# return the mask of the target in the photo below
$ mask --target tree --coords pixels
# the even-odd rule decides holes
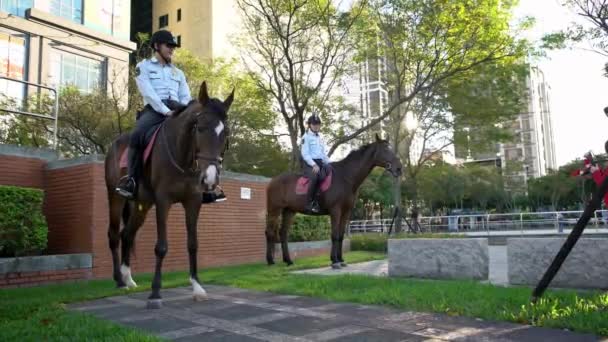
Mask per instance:
[[[206,80],[211,94],[219,95],[223,93],[228,94],[234,86],[235,90],[235,99],[231,107],[229,118],[231,136],[229,138],[230,146],[225,158],[225,167],[232,171],[271,176],[287,170],[289,166],[289,156],[280,146],[277,135],[264,132],[273,131],[277,121],[276,116],[271,109],[271,96],[258,86],[260,79],[256,74],[239,70],[235,62],[217,58],[211,64],[205,63],[188,51],[179,49],[176,54],[176,65],[183,70],[190,85],[190,89],[198,89],[202,80]]]
[[[440,109],[446,105],[438,100],[445,96],[446,81],[467,74],[472,70],[487,64],[518,60],[524,56],[528,50],[527,43],[514,37],[511,33],[509,25],[513,3],[495,0],[459,1],[436,0],[432,1],[398,0],[373,0],[371,6],[357,27],[363,55],[377,53],[386,57],[389,68],[388,79],[391,104],[387,110],[367,125],[341,138],[337,142],[346,141],[388,118],[395,151],[401,154],[405,162],[405,175],[416,190],[416,176],[424,162],[435,154],[422,150],[417,158],[412,158],[412,144],[417,134],[430,139],[438,136],[441,131],[453,124],[453,119],[449,117],[449,111]],[[402,124],[407,115],[413,115],[418,125],[416,130],[404,129]],[[441,142],[433,149],[438,151],[452,143],[448,140]],[[398,194],[394,202],[399,205],[401,201]],[[530,23],[523,23],[522,30]],[[398,180],[394,188],[400,188]]]
[[[287,130],[291,145],[291,169],[297,168],[299,160],[299,139],[305,132],[304,115],[312,110],[322,110],[332,96],[332,89],[336,82],[348,67],[349,47],[349,34],[354,22],[365,5],[365,1],[355,6],[348,12],[340,12],[331,1],[321,0],[237,0],[243,20],[245,34],[239,43],[244,54],[243,59],[249,70],[260,74],[256,84],[272,98],[277,111],[282,118],[282,122]],[[332,113],[324,112],[324,119],[332,118]]]
[[[272,129],[276,121],[270,109],[270,98],[256,87],[255,75],[237,70],[234,62],[229,62],[219,59],[212,64],[206,64],[186,50],[179,49],[175,55],[175,63],[185,74],[191,89],[198,89],[202,80],[207,80],[211,94],[229,93],[234,86],[236,90],[236,96],[229,115],[231,132],[230,145],[225,161],[226,168],[233,171],[264,175],[271,175],[285,170],[288,165],[288,155],[281,148],[275,136],[261,134],[265,130]],[[121,81],[118,74],[110,75],[108,90],[99,89],[87,94],[68,86],[61,90],[59,100],[59,148],[62,154],[67,157],[90,154],[105,154],[112,141],[119,135],[128,131],[133,127],[136,111],[143,107],[142,98],[134,81],[134,70],[130,69],[129,83]],[[48,147],[52,132],[52,126],[50,122],[19,115],[15,116],[11,115],[5,132],[0,131],[1,142],[40,147]],[[28,103],[28,110],[45,113],[52,113],[52,98],[43,97],[42,104],[38,105],[37,97],[33,96]],[[17,106],[15,100],[6,99],[7,104],[12,101],[11,107]],[[120,96],[128,91],[128,100]],[[141,44],[145,46],[145,38]]]
[[[117,136],[131,129],[133,125],[136,109],[141,106],[141,99],[137,100],[134,82],[121,79],[119,72],[109,76],[109,86],[107,90],[99,88],[87,93],[83,93],[71,86],[67,86],[59,90],[58,123],[58,130],[57,135],[59,152],[67,157],[91,154],[105,154],[112,140]],[[21,115],[7,114],[6,133],[1,138],[1,143],[23,145],[37,147],[49,147],[54,127],[51,121]],[[31,112],[48,115],[52,115],[53,111],[54,99],[46,95],[32,94],[21,108]],[[4,99],[4,105],[15,101],[13,99]],[[123,96],[128,93],[128,97]]]
[[[561,4],[568,8],[586,21],[588,25],[584,25],[581,23],[571,23],[567,29],[546,35],[542,38],[546,48],[564,48],[570,43],[578,43],[584,40],[588,41],[591,45],[595,52],[608,56],[608,20],[608,2],[605,0],[562,0]]]

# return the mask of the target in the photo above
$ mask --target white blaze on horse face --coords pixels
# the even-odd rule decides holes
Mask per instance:
[[[205,184],[211,187],[216,184],[217,172],[217,167],[214,165],[209,165],[206,170],[204,180]]]
[[[130,267],[124,264],[122,265],[121,266],[121,272],[123,280],[128,288],[132,288],[137,287],[137,285],[132,278],[131,274]]]
[[[216,134],[217,134],[219,137],[224,128],[224,124],[220,121],[218,125],[215,129]]]
[[[199,283],[195,279],[191,278],[190,277],[190,281],[192,285],[193,289],[193,296],[195,300],[203,300],[207,298],[207,294],[206,292]]]

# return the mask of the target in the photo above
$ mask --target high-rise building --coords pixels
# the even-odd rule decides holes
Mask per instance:
[[[468,161],[477,161],[495,159],[498,153],[505,171],[506,185],[511,188],[527,189],[527,179],[541,177],[547,174],[550,169],[557,169],[554,136],[549,97],[550,87],[546,80],[542,71],[538,67],[530,66],[526,82],[528,91],[528,99],[525,111],[518,115],[513,121],[506,123],[515,138],[510,142],[496,144],[495,150],[484,153],[478,153],[471,156],[461,154],[466,153],[467,148],[459,148],[460,153],[459,157]]]
[[[45,1],[21,0],[19,1],[0,1],[0,75],[19,80],[48,85],[59,88],[66,85],[72,85],[84,92],[89,92],[96,88],[108,89],[110,81],[127,84],[129,55],[136,47],[129,39],[131,16],[130,0],[103,1],[99,0],[55,0]],[[25,97],[27,93],[39,91],[33,87],[26,87],[21,83],[0,79],[0,94],[19,99]]]
[[[151,0],[152,4],[152,31],[167,29],[173,33],[181,47],[188,50],[201,59],[207,61],[220,57],[228,58],[237,56],[238,51],[231,40],[234,34],[238,33],[240,26],[239,10],[235,0]]]

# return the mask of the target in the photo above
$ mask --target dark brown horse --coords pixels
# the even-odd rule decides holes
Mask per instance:
[[[333,169],[332,183],[329,189],[320,195],[319,200],[321,212],[315,215],[330,215],[331,221],[331,237],[332,245],[330,257],[333,269],[347,266],[342,257],[342,247],[345,230],[357,197],[359,187],[375,166],[386,168],[395,177],[401,176],[402,164],[391,149],[387,140],[381,140],[376,134],[376,141],[351,152],[347,157],[340,161],[331,164]],[[266,230],[267,252],[266,258],[269,265],[274,264],[274,248],[277,238],[279,216],[282,217],[279,233],[283,256],[283,261],[288,265],[292,265],[287,242],[289,229],[296,213],[305,213],[306,195],[297,195],[295,189],[300,174],[288,173],[274,177],[270,182],[267,189],[267,226]]]
[[[158,133],[152,152],[144,168],[143,178],[139,180],[139,187],[136,201],[127,201],[116,193],[114,189],[126,170],[120,168],[119,161],[124,149],[128,147],[129,135],[122,135],[113,143],[105,161],[105,174],[109,203],[110,219],[108,235],[113,264],[113,277],[118,287],[137,287],[131,276],[130,265],[130,255],[136,234],[151,207],[156,206],[157,240],[155,248],[156,263],[151,295],[149,297],[149,307],[160,307],[162,302],[160,297],[162,263],[168,249],[167,234],[167,218],[170,207],[175,203],[181,203],[185,211],[190,269],[190,281],[193,287],[194,300],[206,299],[206,292],[201,286],[197,274],[197,225],[201,204],[201,195],[203,191],[212,191],[219,183],[219,174],[222,156],[225,150],[228,133],[227,124],[227,114],[234,97],[234,90],[225,101],[209,98],[205,81],[200,88],[198,100],[192,101],[185,109],[164,121]],[[121,243],[122,264],[119,263],[118,252]],[[120,231],[121,217],[125,227]]]

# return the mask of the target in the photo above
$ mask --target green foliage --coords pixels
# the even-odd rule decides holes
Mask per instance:
[[[353,22],[358,15],[361,6],[355,6],[346,13],[340,12],[331,1],[313,1],[305,0],[283,1],[278,0],[264,1],[253,1],[237,0],[237,5],[243,20],[243,33],[235,42],[246,56],[244,60],[248,69],[260,74],[257,83],[258,88],[273,99],[275,113],[279,113],[291,145],[290,165],[293,170],[299,167],[299,148],[298,143],[305,130],[305,120],[312,110],[319,111],[323,121],[332,125],[332,132],[343,133],[344,126],[340,127],[339,123],[347,123],[342,114],[348,114],[349,110],[339,97],[332,94],[332,89],[348,71],[351,65],[350,60],[351,47],[349,33]]]
[[[327,240],[330,238],[331,228],[330,222],[328,216],[310,216],[297,214],[294,219],[293,225],[289,233],[289,241],[293,242],[308,241],[316,241]]]
[[[356,251],[364,251],[383,252],[387,252],[387,243],[389,236],[386,234],[382,234],[366,233],[364,234],[355,234],[350,237],[350,242],[351,250]]]
[[[47,245],[47,238],[48,230],[45,218],[42,212],[43,192],[40,190],[10,186],[0,186],[0,224],[0,256],[4,257],[8,257],[30,255],[36,255],[45,249]]]
[[[466,238],[466,235],[462,234],[455,234],[423,233],[418,233],[414,234],[410,233],[402,233],[394,235],[375,233],[365,233],[363,234],[356,234],[351,236],[350,240],[351,246],[351,250],[356,251],[385,252],[388,250],[388,239],[441,239],[462,238]]]
[[[211,96],[223,99],[228,96],[231,90],[235,88],[235,98],[229,113],[230,134],[230,147],[226,154],[224,162],[226,168],[231,171],[268,176],[273,176],[286,170],[289,166],[289,154],[282,150],[276,135],[264,133],[273,131],[276,124],[276,116],[271,107],[271,99],[267,93],[257,86],[258,78],[254,73],[238,71],[235,61],[226,61],[220,58],[214,59],[213,63],[205,63],[187,50],[179,49],[175,55],[176,64],[185,74],[195,98],[202,82],[206,81]]]
[[[392,191],[394,182],[393,177],[382,169],[376,168],[371,173],[365,180],[359,189],[359,199],[364,203],[379,203],[384,207],[391,206],[393,197]]]
[[[89,93],[84,93],[71,86],[67,86],[59,90],[58,116],[58,147],[63,156],[70,157],[92,154],[105,154],[112,141],[119,135],[128,131],[133,127],[135,119],[135,112],[143,104],[132,78],[133,72],[129,70],[130,81],[123,80],[118,74],[109,76],[109,89],[96,89]],[[6,128],[5,132],[0,131],[0,143],[37,147],[50,147],[52,140],[52,135],[54,130],[53,121],[40,119],[22,115],[5,114],[0,114],[6,118]],[[51,116],[53,116],[54,98],[47,95],[39,96],[35,94],[26,100],[24,104],[17,104],[14,99],[3,97],[0,101],[0,106],[10,107]]]

